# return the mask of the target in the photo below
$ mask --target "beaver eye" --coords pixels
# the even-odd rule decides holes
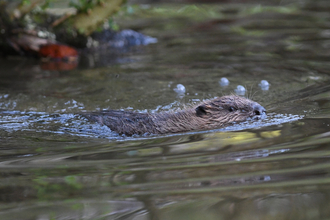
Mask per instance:
[[[236,110],[235,108],[231,106],[230,108],[229,106],[229,111],[232,112]]]

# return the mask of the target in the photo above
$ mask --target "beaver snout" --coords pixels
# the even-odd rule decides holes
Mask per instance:
[[[252,118],[256,119],[260,119],[268,117],[266,115],[266,109],[262,106],[256,103],[256,105],[255,103],[253,107],[254,117]]]
[[[261,115],[266,114],[266,112],[265,108],[258,104],[256,104],[253,106],[254,112],[254,114],[257,115]]]

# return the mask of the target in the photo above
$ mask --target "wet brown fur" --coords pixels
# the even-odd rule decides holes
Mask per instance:
[[[152,114],[146,113],[138,113],[125,111],[111,110],[106,111],[81,114],[85,117],[92,121],[108,126],[112,131],[129,136],[136,134],[141,135],[147,133],[156,134],[175,133],[194,130],[204,130],[218,128],[226,126],[234,122],[241,122],[253,117],[258,118],[266,114],[264,109],[260,104],[240,96],[230,95],[217,98],[203,102],[193,108],[184,109],[178,112],[164,112]]]

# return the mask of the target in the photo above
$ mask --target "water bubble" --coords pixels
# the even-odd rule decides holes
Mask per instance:
[[[181,84],[177,84],[177,87],[173,89],[176,93],[180,94],[184,94],[186,91],[185,87]]]
[[[244,95],[246,90],[244,87],[245,86],[240,85],[239,84],[235,90],[234,90],[237,95]]]
[[[261,81],[258,85],[260,86],[262,90],[267,91],[265,90],[269,90],[269,86],[270,86],[269,82],[265,80],[261,80]]]
[[[222,77],[219,82],[220,86],[224,86],[222,87],[227,86],[229,85],[229,80],[227,78],[223,77]]]

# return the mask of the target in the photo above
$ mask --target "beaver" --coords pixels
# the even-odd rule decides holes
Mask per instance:
[[[255,119],[259,119],[266,116],[266,109],[259,104],[249,99],[234,95],[229,95],[205,101],[192,108],[186,108],[177,112],[164,112],[151,114],[149,113],[139,113],[127,111],[113,110],[106,110],[99,112],[84,113],[83,116],[92,121],[98,122],[99,124],[108,126],[111,130],[116,132],[121,135],[131,136],[135,134],[137,135],[150,134],[160,134],[175,133],[196,130],[206,130],[224,127],[235,122],[241,122],[250,118]]]

